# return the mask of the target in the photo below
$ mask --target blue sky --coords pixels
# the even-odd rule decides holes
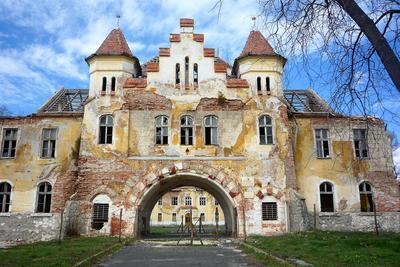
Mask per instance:
[[[158,54],[158,47],[167,47],[169,34],[179,30],[179,17],[191,17],[195,19],[195,31],[206,35],[205,46],[219,49],[221,57],[232,63],[239,54],[244,45],[249,32],[253,27],[252,17],[259,15],[259,5],[257,0],[225,0],[219,18],[217,9],[212,9],[217,0],[181,1],[183,0],[145,1],[78,0],[62,1],[1,0],[0,5],[0,103],[5,105],[16,115],[23,115],[35,112],[54,92],[62,87],[69,88],[88,88],[88,68],[84,59],[98,48],[107,35],[116,25],[116,14],[121,15],[120,27],[124,32],[131,49],[142,63]],[[285,75],[285,87],[291,89],[303,89],[311,87],[329,102],[330,91],[321,81],[313,80],[302,74],[301,65],[298,69],[293,62],[299,62],[289,57]],[[400,114],[400,94],[394,91],[393,95],[383,102],[395,113]],[[386,114],[384,118],[388,123],[389,129],[400,133],[400,126],[392,121],[392,117]],[[286,52],[281,51],[284,57]]]

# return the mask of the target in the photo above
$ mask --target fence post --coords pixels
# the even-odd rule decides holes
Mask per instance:
[[[122,225],[122,208],[120,209],[119,224],[119,242],[121,242]]]

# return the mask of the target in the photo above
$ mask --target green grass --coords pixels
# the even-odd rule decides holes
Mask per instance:
[[[76,238],[67,238],[59,245],[57,241],[39,242],[31,244],[21,245],[15,247],[4,249],[0,249],[0,266],[71,266],[115,244],[119,243],[118,238],[110,237],[78,237]],[[123,246],[121,245],[116,247],[113,251],[117,250]],[[86,264],[87,266],[91,264]]]
[[[317,266],[400,266],[400,234],[381,234],[377,236],[373,233],[358,233],[328,232],[317,231],[315,232],[296,233],[275,237],[271,237],[253,236],[248,239],[248,243],[281,258],[287,259],[291,258],[300,259]]]

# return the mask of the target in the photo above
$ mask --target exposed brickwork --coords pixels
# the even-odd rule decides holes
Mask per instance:
[[[180,21],[180,27],[194,27],[194,19],[188,18],[181,18]]]
[[[204,41],[204,34],[193,34],[193,39],[194,41],[203,43]]]
[[[170,42],[179,42],[181,41],[180,36],[179,34],[170,34],[170,38],[169,36]]]
[[[251,31],[249,35],[246,43],[245,46],[240,55],[240,57],[242,57],[250,55],[276,55],[272,47],[261,33],[262,32],[256,31]]]
[[[240,100],[227,100],[223,103],[222,104],[218,102],[218,99],[214,98],[202,98],[196,108],[196,110],[211,111],[221,110],[234,111],[239,111],[244,109],[244,103]]]
[[[227,85],[226,83],[227,88],[249,88],[249,84],[248,84],[247,80],[243,79],[227,79]]]
[[[123,88],[146,88],[147,86],[147,79],[143,78],[128,78],[125,82],[123,86]]]
[[[214,63],[214,69],[215,73],[226,73],[227,71],[227,65],[225,63],[221,63],[217,62],[218,63]]]
[[[115,29],[110,32],[110,33],[95,53],[97,55],[123,55],[132,56],[132,53],[121,30],[119,29]]]
[[[148,91],[130,89],[125,90],[124,98],[126,102],[122,105],[124,109],[135,110],[170,110],[172,106],[171,100],[168,99],[164,96]]]
[[[151,62],[150,61],[147,65],[147,72],[159,72],[159,63]]]
[[[204,57],[214,57],[215,55],[215,50],[212,48],[204,48]]]
[[[170,48],[159,48],[159,56],[161,57],[165,56],[163,57],[169,57],[170,55]]]

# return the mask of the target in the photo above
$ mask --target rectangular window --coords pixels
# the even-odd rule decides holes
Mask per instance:
[[[178,197],[175,196],[171,198],[171,205],[173,206],[177,206],[178,204]]]
[[[162,222],[162,213],[158,213],[158,222]]]
[[[199,200],[199,205],[202,206],[206,206],[206,197],[200,197]]]
[[[16,146],[18,129],[4,129],[3,132],[2,152],[1,155],[3,157],[10,158],[14,158],[16,153]]]
[[[163,204],[162,199],[161,197],[158,201],[158,205],[162,205]]]
[[[181,145],[193,145],[193,127],[181,127]]]
[[[205,144],[208,145],[218,145],[217,134],[217,127],[205,127]]]
[[[200,216],[201,221],[204,222],[205,218],[205,213],[201,213]]]
[[[330,157],[329,144],[329,130],[327,129],[315,129],[316,146],[317,150],[317,157],[320,158],[328,158]]]
[[[54,158],[55,156],[56,141],[57,133],[57,129],[55,128],[46,128],[48,129],[43,129],[42,136],[42,148],[41,157],[44,158]]]
[[[110,204],[106,204],[94,203],[93,206],[93,222],[106,222],[108,221],[109,205]]]
[[[177,221],[177,214],[176,213],[172,213],[172,221],[175,222]]]
[[[186,196],[188,197],[185,197],[185,205],[188,206],[192,206],[192,198],[190,196]]]
[[[270,78],[268,77],[266,77],[266,91],[269,92],[270,92]]]
[[[263,202],[262,205],[262,220],[276,220],[278,219],[277,212],[277,203],[275,202]]]
[[[367,130],[365,129],[355,129],[353,130],[354,142],[354,146],[356,158],[360,159],[367,158],[368,158],[368,149],[367,134]]]
[[[320,196],[321,208],[321,212],[334,212],[334,208],[333,193],[321,193]]]

